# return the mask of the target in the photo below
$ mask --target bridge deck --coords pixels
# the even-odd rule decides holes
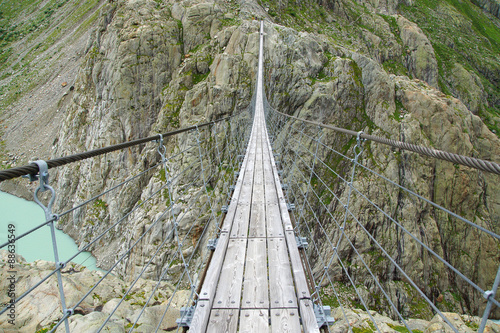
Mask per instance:
[[[208,270],[189,332],[319,332],[291,222],[284,197],[266,129],[264,114],[262,80],[263,28],[261,25],[261,35],[256,103],[252,132],[247,150],[214,256]]]

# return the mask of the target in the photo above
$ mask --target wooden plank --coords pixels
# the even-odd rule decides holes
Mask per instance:
[[[300,307],[300,315],[302,323],[304,333],[319,333],[319,329],[314,311],[312,301],[308,299],[304,299],[299,301]]]
[[[271,333],[296,333],[301,332],[299,317],[299,313],[297,308],[291,308],[287,309],[271,309]]]
[[[205,332],[207,327],[210,316],[211,310],[211,302],[207,300],[198,300],[196,308],[189,330],[190,333],[198,333]]]
[[[246,258],[244,279],[242,303],[241,308],[269,308],[268,282],[267,257],[267,249],[266,238],[253,238],[248,240],[247,254]]]
[[[246,239],[230,239],[228,245],[224,262],[220,274],[220,276],[212,308],[239,308],[242,289],[244,263],[246,250]]]
[[[248,229],[250,218],[250,208],[251,208],[249,204],[242,203],[237,205],[237,209],[236,214],[231,231],[230,236],[232,238],[246,238],[248,235]]]
[[[237,332],[239,309],[213,309],[210,318],[206,332],[209,333],[233,332]]]
[[[235,189],[232,196],[229,207],[228,208],[228,212],[225,217],[223,225],[221,229],[222,232],[229,232],[231,229],[240,195],[244,176],[246,167],[248,163],[248,152],[247,152],[240,170],[240,174],[236,182]]]
[[[212,258],[209,268],[208,268],[206,277],[200,293],[199,300],[213,300],[216,290],[217,283],[219,280],[220,275],[225,256],[229,241],[229,234],[225,233],[221,233],[219,237],[218,243]]]
[[[297,303],[291,270],[286,247],[286,242],[284,238],[268,238],[268,250],[269,272],[270,305],[271,308],[286,308],[297,307]]]
[[[262,203],[254,203],[251,205],[250,216],[250,223],[249,228],[248,237],[266,237],[266,224],[265,205]]]
[[[264,309],[250,310],[241,310],[239,330],[240,333],[265,333],[269,332],[269,318],[268,309]]]
[[[284,233],[281,218],[279,207],[277,203],[272,204],[266,204],[265,209],[266,207],[266,221],[267,233],[267,237],[283,237]]]
[[[293,230],[293,226],[290,219],[284,195],[282,190],[281,185],[275,164],[274,160],[274,156],[271,154],[270,156],[273,173],[274,180],[276,185],[275,187],[278,198],[278,200],[282,217],[283,227],[284,225],[285,230]],[[269,141],[268,143],[269,148],[271,152]]]
[[[265,194],[264,185],[262,180],[262,176],[260,182],[257,180],[258,172],[257,170],[255,173],[256,178],[254,180],[253,184],[252,203],[264,203],[265,201]]]
[[[310,293],[306,279],[306,277],[300,255],[297,245],[294,232],[292,231],[285,231],[285,237],[287,242],[288,254],[289,252],[291,266],[298,299],[310,299]]]
[[[270,164],[270,162],[268,162],[268,163],[264,168],[265,197],[266,203],[278,203],[278,197],[276,189],[276,185],[274,177],[272,172],[272,168]]]

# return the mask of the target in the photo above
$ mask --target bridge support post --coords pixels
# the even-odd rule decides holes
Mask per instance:
[[[324,326],[328,326],[332,325],[335,321],[333,317],[331,317],[331,310],[330,306],[320,306],[314,303],[313,304],[314,312],[315,314],[319,329],[320,328]]]
[[[488,291],[486,291],[484,295],[487,300],[487,304],[483,314],[482,320],[480,326],[478,330],[479,333],[482,333],[484,330],[493,304],[492,300],[495,296],[500,283],[500,266],[499,266],[495,280],[492,289]]]
[[[47,224],[50,228],[55,263],[57,271],[56,274],[58,282],[59,291],[66,332],[70,332],[69,328],[68,317],[73,314],[73,309],[67,309],[66,304],[61,272],[61,269],[65,267],[65,263],[60,261],[58,253],[58,248],[56,239],[54,222],[58,220],[59,216],[52,213],[52,207],[56,197],[55,191],[49,184],[49,179],[48,166],[46,162],[42,160],[33,162],[39,166],[39,175],[37,176],[30,175],[30,181],[39,180],[39,185],[34,194],[34,201],[44,210],[46,221],[51,221]],[[47,191],[48,189],[51,193],[51,197],[47,206],[42,203],[38,197],[38,193]]]

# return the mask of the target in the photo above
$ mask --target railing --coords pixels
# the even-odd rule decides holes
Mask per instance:
[[[447,208],[444,198],[424,196],[435,189],[429,190],[429,179],[441,177],[443,181],[451,181],[444,175],[436,175],[429,162],[440,164],[433,158],[439,158],[490,172],[489,181],[497,181],[500,168],[498,164],[381,138],[290,116],[274,110],[266,101],[267,124],[274,151],[282,169],[282,181],[287,188],[286,194],[295,222],[295,233],[307,239],[309,245],[304,255],[315,290],[315,300],[341,309],[342,314],[338,320],[347,329],[352,330],[352,321],[348,317],[348,309],[361,309],[370,320],[369,328],[381,332],[370,310],[388,314],[400,323],[400,328],[412,331],[407,321],[410,317],[430,320],[436,313],[456,332],[460,331],[443,312],[465,312],[483,317],[476,324],[482,333],[493,305],[500,306],[497,291],[500,280],[500,240],[498,223],[473,211],[453,212]],[[485,182],[485,173],[466,167],[455,166],[456,172],[479,182]],[[377,146],[386,145],[385,152],[394,156],[379,160],[372,153]],[[416,180],[418,173],[412,166],[412,162],[427,166]],[[458,186],[449,185],[448,191],[461,191]],[[454,299],[454,306],[444,298],[451,295]],[[423,157],[407,150],[434,157]]]
[[[250,134],[251,114],[248,109],[231,117],[151,137],[46,162],[40,160],[31,165],[0,172],[0,180],[10,179],[30,172],[32,181],[36,180],[35,174],[39,173],[40,183],[34,194],[35,201],[44,209],[46,221],[29,231],[11,240],[1,240],[0,248],[8,250],[21,238],[29,238],[37,243],[37,231],[45,227],[51,230],[55,265],[50,272],[37,281],[31,281],[26,290],[16,290],[16,297],[9,299],[3,294],[1,315],[6,317],[14,307],[18,317],[22,311],[29,311],[26,305],[32,292],[52,279],[56,278],[61,306],[59,319],[49,326],[51,333],[64,323],[66,332],[70,331],[75,312],[81,312],[83,304],[99,294],[105,280],[111,277],[121,279],[123,290],[117,290],[116,298],[121,298],[101,324],[98,332],[108,325],[119,307],[130,297],[139,280],[144,277],[157,281],[149,294],[145,294],[142,308],[129,325],[129,333],[136,328],[146,309],[157,300],[166,280],[173,284],[168,304],[156,323],[155,331],[158,331],[176,293],[182,289],[190,290],[188,305],[194,301],[202,278],[199,274],[208,263],[212,252],[201,245],[208,243],[209,238],[217,238],[223,217],[221,206],[226,205],[231,195],[230,185],[235,181],[239,163],[238,155],[243,154]],[[107,180],[108,187],[62,212],[52,211],[57,192],[49,183],[49,168],[104,154],[120,154],[122,149],[140,144],[144,145],[143,154],[158,152],[155,164],[123,180]],[[76,256],[85,251],[92,251],[105,246],[114,246],[117,254],[105,266],[105,271],[90,289],[81,291],[78,295],[68,295],[63,286],[68,280],[64,270]],[[53,231],[58,224],[62,228],[69,223],[78,225],[88,237],[75,254],[64,253],[63,260]],[[113,207],[107,204],[111,198],[123,196],[138,191],[140,199]],[[140,268],[134,271],[129,262],[131,258],[142,259]],[[50,192],[49,203],[44,205],[41,192]],[[149,217],[147,211],[164,207],[155,217]],[[9,254],[14,272],[17,264],[15,254]],[[138,184],[147,184],[147,191],[141,193]],[[148,250],[138,254],[139,245]],[[179,272],[171,273],[173,267],[181,268]],[[128,229],[124,225],[130,226],[132,221],[134,226],[141,226]],[[169,140],[168,149],[164,144],[164,140]]]

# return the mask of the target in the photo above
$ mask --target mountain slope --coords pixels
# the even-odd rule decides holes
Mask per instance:
[[[34,149],[33,154],[56,157],[183,127],[241,111],[249,104],[254,83],[258,48],[258,18],[266,21],[265,79],[267,96],[273,106],[286,113],[351,129],[499,162],[500,142],[497,135],[500,104],[499,19],[466,0],[418,1],[353,1],[349,0],[279,2],[173,1],[135,0],[97,3],[79,19],[81,30],[62,29],[68,17],[63,10],[78,5],[72,1],[35,3],[31,9],[62,5],[45,19],[49,23],[25,36],[13,35],[2,48],[6,64],[1,67],[5,149],[16,155]],[[368,143],[366,163],[385,176],[498,233],[500,216],[500,184],[494,176]],[[383,207],[458,268],[467,272],[485,287],[491,285],[500,251],[490,240],[469,234],[462,238],[465,230],[426,205],[418,205],[369,176],[358,182]],[[444,310],[478,314],[484,306],[484,299],[454,279],[443,265],[430,259],[408,244],[400,233],[390,228],[389,221],[360,201],[353,208],[384,240],[383,244],[433,301],[444,295],[446,301],[437,305]],[[58,211],[72,206],[72,200],[101,191],[108,183],[156,162],[155,151],[141,148],[59,169],[54,175],[59,195]],[[348,231],[368,262],[407,316],[429,318],[432,314],[430,308],[421,302],[389,264],[380,260],[368,238],[358,235],[353,225]],[[96,212],[103,219],[95,225],[78,218],[62,221],[61,228],[83,244],[134,205],[143,194],[158,186],[160,179],[153,178],[142,179],[133,190],[103,200],[117,210]],[[102,267],[109,267],[116,257],[125,251],[124,244],[135,239],[134,231],[148,224],[147,219],[137,219],[123,225],[114,238],[92,248]],[[120,267],[119,275],[133,275],[141,269],[150,248],[142,244],[133,253],[128,266]],[[367,273],[360,270],[355,257],[344,244],[339,250],[349,263],[357,284],[366,280]],[[325,142],[350,152],[353,142],[339,136],[327,136]],[[345,275],[337,265],[330,270],[339,287],[347,282]],[[135,217],[152,216],[165,204],[157,199],[151,211],[140,210]],[[28,94],[38,96],[36,105],[48,95],[49,102],[31,110]],[[74,60],[56,59],[69,48],[76,47]],[[45,137],[26,138],[34,128],[49,134]],[[16,54],[16,46],[26,43],[21,38],[37,40]],[[70,34],[50,42],[58,27]],[[44,68],[51,76],[31,74],[35,68]],[[384,306],[375,298],[368,304],[379,311]],[[347,168],[342,162],[331,160],[343,173]],[[158,267],[166,262],[172,251],[167,249]],[[56,70],[58,64],[71,67],[61,73]],[[338,186],[338,196],[344,198],[348,193]],[[37,116],[29,127],[23,119]],[[31,157],[26,154],[16,163],[24,163]],[[19,24],[23,32],[31,29],[25,24]],[[63,78],[69,85],[60,90]],[[373,292],[374,286],[368,285],[365,292]],[[156,278],[155,269],[147,277]],[[29,13],[28,9],[21,9],[17,13]],[[332,240],[340,235],[332,232]],[[317,275],[322,267],[314,267]]]

